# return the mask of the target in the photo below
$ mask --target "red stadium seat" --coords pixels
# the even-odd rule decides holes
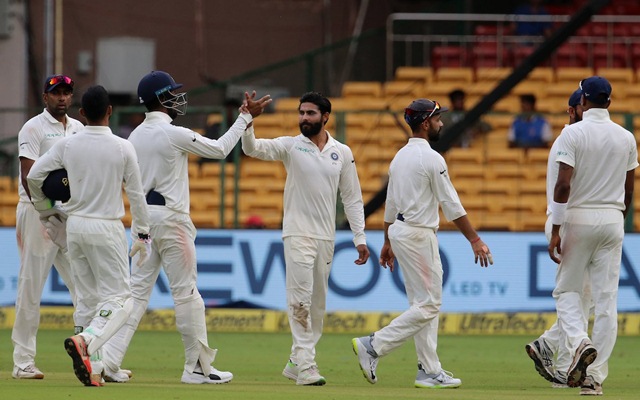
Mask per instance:
[[[625,44],[615,43],[612,46],[605,43],[599,43],[594,45],[593,50],[593,67],[597,69],[600,68],[625,68],[630,64],[627,60],[629,59],[627,47]]]
[[[511,65],[510,60],[510,55],[505,48],[499,49],[498,43],[494,42],[480,42],[473,47],[472,54],[473,58],[472,63],[475,68],[502,67],[509,65]]]
[[[587,49],[586,44],[578,43],[565,43],[559,48],[553,56],[553,63],[556,68],[567,67],[587,67]]]
[[[435,46],[432,51],[432,58],[431,62],[433,67],[436,69],[443,67],[463,67],[468,66],[468,54],[466,49],[461,46]]]

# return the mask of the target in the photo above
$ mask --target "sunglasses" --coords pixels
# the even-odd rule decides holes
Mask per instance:
[[[70,77],[63,75],[57,75],[52,77],[48,80],[47,85],[50,87],[59,84],[63,83],[70,86],[71,88],[72,86],[73,88],[74,82]]]
[[[436,101],[430,100],[433,104],[434,102],[434,107],[432,110],[418,111],[408,108],[405,109],[405,114],[410,117],[419,116],[417,115],[423,114],[428,112],[429,113],[425,118],[424,116],[423,121],[433,116],[437,111],[441,109],[441,108],[440,104]]]

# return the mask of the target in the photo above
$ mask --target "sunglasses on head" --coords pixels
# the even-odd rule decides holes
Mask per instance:
[[[434,103],[434,107],[432,110],[418,111],[408,108],[405,109],[405,114],[410,117],[413,117],[421,114],[428,113],[430,113],[424,117],[423,120],[427,119],[434,115],[437,111],[441,109],[441,108],[440,104],[436,101],[428,100]]]
[[[48,82],[48,86],[53,86],[57,84],[63,83],[72,87],[73,87],[74,83],[72,79],[70,77],[63,75],[57,75],[52,77],[51,77]]]

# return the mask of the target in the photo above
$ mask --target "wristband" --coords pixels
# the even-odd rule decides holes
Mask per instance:
[[[558,203],[552,200],[549,206],[551,213],[550,218],[552,225],[560,225],[564,222],[566,209],[567,209],[567,203]]]
[[[469,242],[472,244],[473,244],[479,241],[480,241],[480,236],[477,236],[477,237]]]
[[[240,113],[238,117],[246,122],[247,125],[253,121],[253,118],[251,114],[249,113]]]

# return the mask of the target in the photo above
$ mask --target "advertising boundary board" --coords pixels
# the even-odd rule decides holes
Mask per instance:
[[[439,334],[462,335],[538,335],[551,326],[557,317],[555,313],[445,313],[440,315],[439,326]],[[286,311],[255,309],[214,309],[210,308],[205,311],[209,333],[221,332],[240,333],[267,333],[290,332]],[[386,325],[400,313],[363,312],[343,312],[339,311],[326,313],[324,321],[324,333],[338,333],[365,334],[373,332]],[[73,332],[72,307],[43,307],[41,311],[41,320],[40,329],[64,329]],[[174,310],[148,310],[139,324],[139,330],[176,331]],[[620,313],[618,317],[618,336],[640,336],[640,313]],[[11,329],[15,314],[13,308],[0,308],[0,329]],[[594,319],[589,322],[591,327]]]
[[[481,232],[482,239],[491,247],[495,264],[486,269],[475,264],[470,245],[461,233],[448,231],[438,233],[443,270],[443,313],[481,313],[554,312],[555,302],[551,295],[555,280],[556,265],[549,259],[546,240],[543,233]],[[196,240],[198,263],[198,288],[208,307],[255,307],[273,310],[286,310],[284,254],[280,230],[199,230]],[[350,231],[339,231],[336,235],[336,242],[327,298],[327,311],[386,312],[392,313],[404,311],[408,306],[400,267],[392,273],[378,265],[379,253],[383,243],[382,231],[367,231],[367,241],[371,254],[370,261],[359,267],[352,262],[357,258]],[[640,312],[640,234],[625,234],[618,297],[618,311],[623,312]],[[0,228],[0,251],[4,258],[0,270],[0,306],[12,306],[15,302],[19,261],[15,239],[15,228]],[[56,271],[53,269],[43,291],[42,302],[47,305],[70,305],[70,295]],[[149,309],[171,309],[173,304],[166,275],[162,271],[156,283],[150,302]]]

